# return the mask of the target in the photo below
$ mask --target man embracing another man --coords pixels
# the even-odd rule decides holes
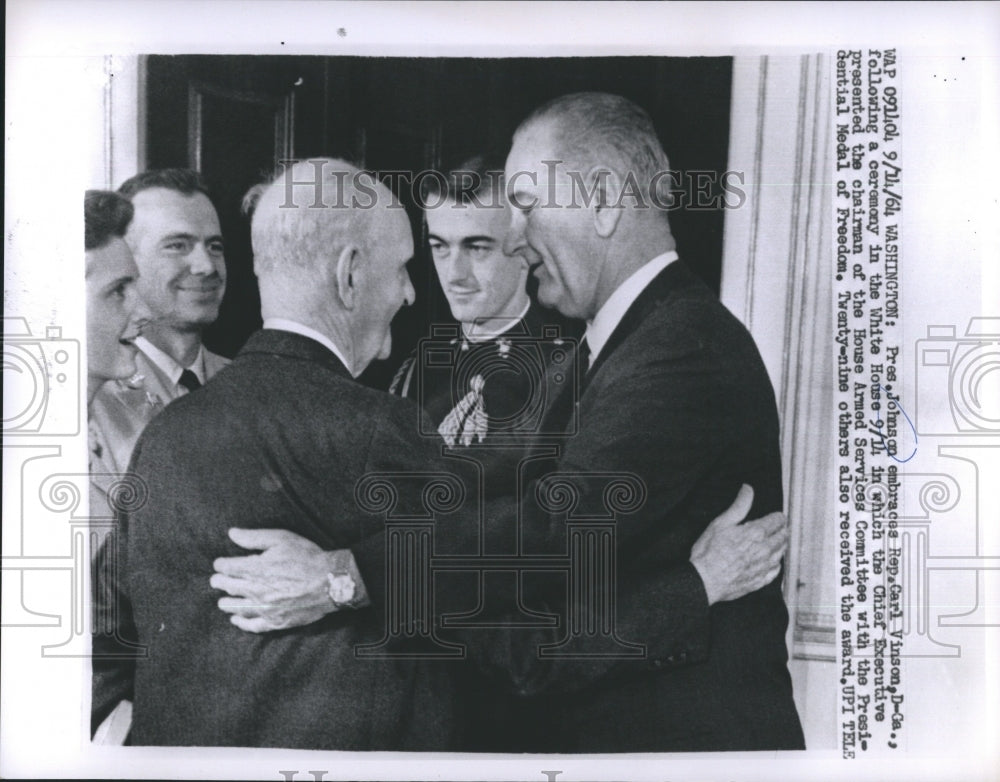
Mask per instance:
[[[132,602],[139,641],[150,649],[137,671],[134,743],[377,749],[460,749],[449,716],[454,687],[443,662],[425,659],[359,660],[354,646],[380,639],[386,560],[382,531],[353,505],[353,485],[364,474],[441,468],[440,445],[414,437],[415,412],[408,401],[362,388],[352,381],[373,358],[389,355],[389,320],[414,295],[405,266],[414,249],[406,217],[379,184],[372,209],[309,208],[317,194],[290,195],[279,178],[261,196],[252,221],[256,269],[261,287],[264,328],[200,394],[177,401],[151,423],[136,448],[131,469],[149,483],[146,506],[122,517],[123,589]],[[516,132],[505,175],[511,211],[503,252],[533,270],[541,303],[586,322],[585,348],[574,358],[583,383],[577,400],[578,431],[564,439],[553,471],[574,483],[581,509],[602,501],[588,475],[631,473],[646,487],[646,503],[617,522],[618,615],[649,654],[629,663],[516,661],[515,668],[536,668],[521,694],[545,698],[552,719],[545,749],[566,752],[793,749],[803,744],[786,665],[784,634],[787,624],[774,541],[784,533],[766,519],[739,526],[714,524],[744,483],[756,490],[752,517],[781,509],[777,417],[770,383],[749,334],[678,259],[665,210],[657,207],[656,174],[670,168],[647,115],[622,97],[580,93],[559,99],[537,110]],[[533,484],[489,512],[496,526],[521,522],[525,538],[544,550],[558,550],[565,537],[565,519],[533,505]],[[542,425],[547,433],[566,426],[572,411],[556,400]],[[468,519],[441,519],[441,535],[468,536]],[[247,558],[226,536],[235,542],[264,552]],[[359,175],[344,164],[326,160],[324,167]]]

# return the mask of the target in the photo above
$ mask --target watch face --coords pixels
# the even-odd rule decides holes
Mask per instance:
[[[356,584],[350,574],[343,574],[335,575],[331,573],[328,576],[328,593],[333,602],[337,605],[341,605],[349,603],[354,599],[356,590]]]

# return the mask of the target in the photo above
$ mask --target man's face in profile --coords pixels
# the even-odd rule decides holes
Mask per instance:
[[[509,224],[509,207],[462,204],[447,200],[438,206],[425,211],[432,257],[441,286],[449,303],[452,315],[461,322],[471,324],[479,320],[498,318],[515,318],[521,315],[528,301],[526,292],[527,262],[521,257],[504,255],[503,240]]]
[[[503,251],[523,257],[538,282],[538,299],[543,305],[557,309],[567,317],[588,320],[597,313],[596,297],[603,259],[598,254],[590,210],[583,207],[566,164],[560,162],[560,147],[556,139],[555,126],[551,120],[541,119],[516,134],[506,163],[505,177],[512,216]]]
[[[139,274],[131,252],[123,239],[114,236],[103,246],[86,252],[87,340],[88,375],[99,380],[127,377],[136,371],[135,356],[137,350],[133,342],[140,332],[139,321],[145,319],[146,310],[139,300],[136,290],[136,284]]]
[[[376,207],[380,213],[374,216],[369,239],[365,246],[365,255],[357,271],[359,328],[355,338],[356,366],[363,370],[372,360],[389,358],[392,346],[391,327],[392,319],[403,305],[414,303],[415,293],[406,266],[413,254],[413,242],[410,224],[404,210]]]

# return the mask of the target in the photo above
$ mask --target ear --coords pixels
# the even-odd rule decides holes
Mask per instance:
[[[348,244],[343,249],[338,257],[335,267],[336,285],[337,294],[346,310],[354,310],[357,294],[357,269],[360,262],[360,250],[356,245]]]
[[[621,177],[611,168],[600,166],[588,170],[585,182],[593,188],[594,196],[591,207],[595,229],[598,235],[603,238],[608,238],[614,233],[622,213],[620,202],[622,187]]]

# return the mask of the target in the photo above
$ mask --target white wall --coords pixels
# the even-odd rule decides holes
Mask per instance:
[[[91,137],[104,140],[100,147],[94,146],[90,163],[88,187],[99,189],[116,189],[124,180],[145,169],[145,147],[146,133],[145,110],[145,57],[137,55],[103,57],[103,81],[95,84],[94,99],[100,101],[101,112],[99,135],[96,127]]]
[[[836,748],[834,669],[833,554],[829,520],[832,514],[832,359],[827,332],[831,309],[829,226],[831,207],[830,101],[829,62],[822,55],[734,57],[729,169],[743,173],[746,202],[726,214],[721,299],[746,324],[757,342],[776,393],[781,423],[785,507],[793,525],[784,586],[791,617],[788,637],[795,694],[809,749]]]

